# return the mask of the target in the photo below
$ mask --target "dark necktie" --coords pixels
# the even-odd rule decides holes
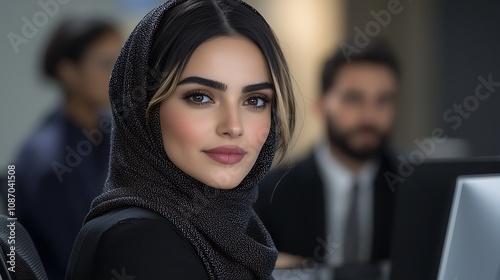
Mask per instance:
[[[359,230],[358,226],[359,222],[358,215],[358,194],[359,188],[357,183],[355,181],[352,189],[349,210],[347,218],[345,231],[344,242],[344,263],[348,264],[351,263],[355,263],[358,261],[359,241]]]

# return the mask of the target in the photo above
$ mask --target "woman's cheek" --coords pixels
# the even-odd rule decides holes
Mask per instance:
[[[180,112],[176,110],[172,110],[167,114],[165,114],[166,122],[165,121],[164,133],[171,135],[176,138],[180,145],[185,146],[190,146],[194,145],[199,144],[200,141],[203,141],[203,137],[207,138],[209,128],[210,126],[207,122],[209,119],[201,117],[196,114],[187,112]]]
[[[261,116],[257,119],[255,118],[249,123],[247,131],[249,137],[248,138],[251,143],[249,143],[255,150],[260,151],[266,140],[269,134],[271,123],[270,118],[266,116]]]

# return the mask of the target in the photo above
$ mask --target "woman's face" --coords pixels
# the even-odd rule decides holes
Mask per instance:
[[[214,188],[227,189],[236,187],[251,170],[269,133],[271,122],[271,102],[275,94],[266,60],[257,45],[242,37],[218,37],[202,44],[195,50],[182,73],[175,92],[160,104],[160,116],[162,135],[165,151],[173,163],[190,176]]]

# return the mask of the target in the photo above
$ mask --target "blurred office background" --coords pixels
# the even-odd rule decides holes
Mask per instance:
[[[277,34],[287,55],[298,88],[299,106],[297,141],[291,153],[293,158],[304,155],[322,134],[322,124],[314,112],[314,104],[319,88],[319,74],[323,60],[342,43],[355,45],[355,36],[360,29],[370,39],[383,38],[391,44],[402,64],[403,82],[399,98],[399,117],[393,139],[394,144],[402,150],[410,151],[416,149],[415,140],[430,137],[434,129],[442,128],[448,137],[462,139],[466,141],[445,141],[450,147],[446,155],[462,154],[475,156],[500,155],[500,130],[498,124],[500,117],[500,86],[490,86],[493,91],[484,101],[475,97],[476,87],[482,83],[477,78],[482,77],[486,80],[500,81],[500,32],[500,2],[493,0],[470,1],[396,0],[252,0],[247,1],[262,12]],[[0,165],[5,166],[12,161],[22,141],[47,112],[56,105],[59,98],[57,87],[42,78],[40,72],[40,56],[47,39],[58,22],[73,15],[98,15],[116,20],[120,25],[124,35],[128,34],[146,12],[162,1],[150,0],[41,0],[37,1],[3,1],[0,13],[1,29],[0,51],[2,62],[0,69],[1,100],[0,105],[0,128],[1,134]],[[37,24],[37,31],[17,46],[13,46],[8,35],[13,33],[21,36],[26,21]],[[382,25],[374,15],[391,9],[395,12]],[[57,12],[48,15],[41,4],[50,2],[57,3]],[[466,112],[461,114],[454,111],[459,104]]]

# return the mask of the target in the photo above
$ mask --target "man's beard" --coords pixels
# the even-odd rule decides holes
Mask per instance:
[[[379,156],[387,142],[388,136],[379,131],[376,127],[369,125],[362,125],[356,128],[351,130],[347,133],[341,134],[336,126],[328,117],[326,121],[329,141],[331,145],[338,147],[342,152],[354,159],[360,161],[365,161]],[[362,132],[368,132],[376,134],[379,138],[379,143],[376,147],[372,148],[356,148],[351,145],[349,141],[353,136]]]

